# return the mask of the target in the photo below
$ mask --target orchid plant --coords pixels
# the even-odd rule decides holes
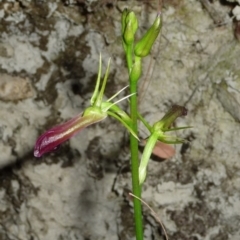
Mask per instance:
[[[44,133],[37,139],[34,150],[34,156],[39,157],[56,149],[58,146],[78,133],[83,129],[91,125],[99,122],[110,116],[121,122],[130,133],[131,164],[132,176],[132,190],[136,198],[134,198],[134,212],[136,235],[136,240],[143,240],[142,214],[141,203],[138,198],[141,198],[141,187],[145,180],[150,157],[152,152],[156,153],[161,142],[166,144],[179,143],[185,142],[184,140],[172,136],[168,136],[166,132],[183,129],[188,127],[171,128],[172,123],[179,117],[187,115],[187,110],[183,107],[175,105],[170,109],[162,119],[151,126],[137,110],[137,84],[142,72],[142,59],[150,54],[151,49],[160,32],[162,24],[161,13],[158,13],[154,22],[141,39],[135,43],[135,34],[138,28],[138,22],[135,13],[126,9],[122,12],[122,39],[123,47],[125,52],[129,76],[130,94],[127,96],[115,102],[111,102],[124,88],[118,92],[108,100],[104,100],[104,93],[110,69],[110,60],[109,60],[106,72],[101,85],[102,66],[101,56],[100,54],[99,69],[95,89],[90,101],[90,105],[83,113],[60,125],[52,128]],[[149,136],[146,141],[145,147],[140,162],[138,158],[138,147],[139,139],[137,134],[138,130],[138,120],[142,121],[149,131]],[[125,99],[130,99],[130,114],[126,113],[116,104]]]

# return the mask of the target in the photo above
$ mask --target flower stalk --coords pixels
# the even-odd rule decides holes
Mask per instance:
[[[154,22],[152,26],[143,37],[135,46],[136,54],[134,50],[134,41],[135,33],[137,29],[137,23],[135,15],[128,10],[124,10],[122,17],[122,39],[124,50],[126,54],[126,58],[128,69],[129,75],[130,95],[137,92],[137,84],[141,76],[142,72],[142,57],[149,54],[154,42],[156,39],[161,28],[160,24],[160,15],[156,16],[159,20]],[[143,230],[142,215],[141,202],[137,199],[141,197],[141,186],[139,183],[139,169],[138,146],[138,142],[136,138],[132,135],[130,135],[131,164],[132,178],[132,186],[133,194],[138,197],[134,199],[134,216],[135,224],[136,240],[143,240]],[[138,132],[138,109],[137,104],[138,102],[136,94],[135,94],[130,97],[130,116],[132,121],[131,128],[134,132]],[[157,23],[159,31],[153,31],[152,29],[156,27]],[[127,27],[127,23],[126,19],[128,19],[128,23],[132,23],[131,27]],[[144,51],[143,48],[147,48],[147,51]],[[130,36],[129,37],[128,41],[126,36]],[[136,50],[137,44],[138,46]]]

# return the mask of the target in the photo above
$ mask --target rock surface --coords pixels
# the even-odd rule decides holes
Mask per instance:
[[[127,84],[127,74],[120,36],[120,27],[121,9],[126,5],[134,8],[138,13],[141,35],[155,18],[157,6],[154,1],[147,3],[132,1],[59,1],[8,0],[0,2],[1,33],[0,50],[0,139],[0,239],[22,240],[38,239],[43,240],[56,239],[83,240],[89,239],[98,240],[103,239],[116,240],[134,239],[134,230],[132,216],[132,204],[125,195],[131,188],[128,141],[126,132],[123,127],[110,118],[85,130],[65,144],[57,151],[37,159],[33,157],[33,147],[38,136],[47,129],[80,113],[88,106],[95,82],[98,68],[99,52],[103,57],[103,69],[106,69],[108,58],[112,58],[111,71],[106,96],[111,96]],[[151,81],[141,102],[140,112],[152,123],[160,119],[172,104],[185,105],[189,111],[188,116],[178,120],[177,125],[189,125],[194,127],[177,133],[185,138],[190,142],[176,146],[176,155],[172,159],[162,162],[150,161],[147,180],[143,187],[143,199],[150,204],[164,223],[170,239],[183,240],[223,239],[236,240],[240,239],[240,147],[240,117],[239,113],[240,99],[240,43],[234,38],[232,18],[228,17],[234,7],[231,3],[223,5],[218,1],[171,0],[166,2],[163,8],[163,26],[161,39],[155,47],[151,57],[145,59],[143,79]],[[164,239],[159,225],[151,216],[148,210],[144,210],[145,228],[145,239]],[[147,137],[142,126],[141,138]],[[126,107],[126,102],[121,105]]]

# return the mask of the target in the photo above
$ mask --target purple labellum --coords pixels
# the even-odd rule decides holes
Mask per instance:
[[[34,149],[34,156],[37,157],[41,157],[43,154],[54,151],[54,150],[58,149],[61,144],[75,135],[83,129],[90,125],[100,121],[104,119],[105,117],[92,114],[93,115],[83,116],[83,118],[81,114],[74,118],[60,125],[54,127],[47,131],[38,138]]]

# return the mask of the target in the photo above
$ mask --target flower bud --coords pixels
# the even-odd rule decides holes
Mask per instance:
[[[158,36],[162,26],[161,14],[158,14],[156,19],[153,24],[148,30],[145,34],[136,44],[134,50],[134,54],[139,57],[144,57],[148,55],[149,55],[150,52],[153,45],[155,41]]]
[[[134,36],[136,32],[138,27],[138,22],[135,13],[131,11],[125,10],[124,11],[122,15],[122,34],[124,43],[128,45],[133,44],[134,40]]]

